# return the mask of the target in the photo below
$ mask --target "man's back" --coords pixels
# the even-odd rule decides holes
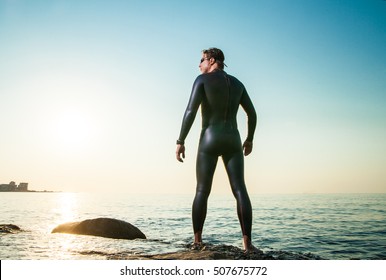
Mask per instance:
[[[222,70],[200,75],[197,79],[199,85],[197,88],[202,96],[201,111],[202,109],[203,128],[212,125],[221,125],[226,124],[234,128],[237,128],[236,117],[239,105],[242,97],[245,90],[243,85],[234,77],[229,75]]]

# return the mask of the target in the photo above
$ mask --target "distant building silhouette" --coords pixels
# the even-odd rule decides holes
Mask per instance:
[[[28,183],[20,183],[17,189],[19,191],[28,191]]]
[[[13,181],[12,181],[8,184],[0,184],[0,191],[5,192],[5,191],[12,192],[19,191],[24,192],[28,191],[28,183],[21,183],[17,186],[15,182]]]

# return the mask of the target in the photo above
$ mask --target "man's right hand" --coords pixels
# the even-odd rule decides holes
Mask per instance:
[[[176,154],[176,159],[181,162],[183,162],[183,160],[185,157],[185,146],[180,144],[177,145]],[[182,159],[181,157],[182,154]]]

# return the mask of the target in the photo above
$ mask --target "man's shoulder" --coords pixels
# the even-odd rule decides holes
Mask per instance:
[[[211,74],[212,73],[205,73],[198,75],[193,83],[197,85],[198,84],[204,84],[208,82],[212,79]]]
[[[196,77],[195,82],[205,81],[203,80],[205,80],[205,76],[208,74],[206,73],[202,74],[201,74]]]
[[[233,83],[238,85],[244,87],[243,83],[237,78],[235,76],[227,74],[230,79]]]

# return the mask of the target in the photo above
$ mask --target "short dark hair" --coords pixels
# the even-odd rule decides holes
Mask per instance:
[[[202,51],[202,53],[207,55],[208,58],[214,58],[221,69],[223,69],[226,64],[224,63],[225,57],[223,53],[220,49],[216,48],[210,48]]]

